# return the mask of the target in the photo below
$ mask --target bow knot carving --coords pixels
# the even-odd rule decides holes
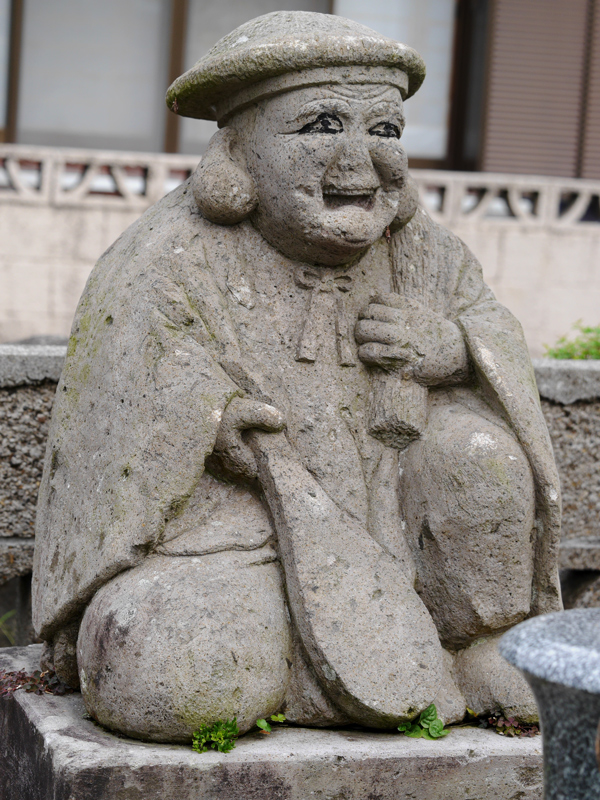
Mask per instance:
[[[330,270],[322,271],[309,267],[301,267],[296,269],[294,277],[297,285],[311,291],[307,312],[297,347],[296,361],[315,362],[320,345],[319,337],[321,326],[319,322],[326,310],[324,295],[335,293],[336,316],[335,323],[338,363],[343,366],[354,366],[355,362],[350,344],[344,296],[352,287],[353,277],[346,273],[336,273]]]

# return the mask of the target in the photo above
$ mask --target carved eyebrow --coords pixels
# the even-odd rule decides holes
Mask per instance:
[[[382,101],[369,108],[367,112],[369,117],[374,116],[387,115],[395,118],[399,120],[404,124],[405,118],[402,108],[399,108],[397,104],[390,101]]]
[[[320,100],[311,101],[302,106],[294,116],[294,121],[314,114],[325,113],[337,114],[351,111],[351,105],[346,101],[340,98],[325,98]]]

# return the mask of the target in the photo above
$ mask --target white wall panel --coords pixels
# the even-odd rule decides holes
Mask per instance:
[[[164,0],[26,0],[24,7],[23,46],[18,115],[18,142],[27,144],[81,146],[153,151],[162,149],[164,130],[164,97],[166,89],[170,2]]]

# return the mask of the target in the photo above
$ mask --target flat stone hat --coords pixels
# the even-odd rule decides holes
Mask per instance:
[[[271,88],[261,96],[291,88],[302,83],[302,75],[310,71],[303,84],[329,83],[332,74],[340,74],[339,68],[361,68],[362,77],[358,82],[368,82],[370,75],[374,82],[386,81],[398,85],[404,99],[414,94],[423,82],[425,75],[425,65],[420,55],[413,49],[382,35],[363,25],[335,15],[298,11],[278,11],[250,20],[220,40],[192,68],[176,79],[167,91],[167,104],[171,110],[183,116],[220,121],[234,109],[257,99],[262,93],[255,87],[270,84]]]

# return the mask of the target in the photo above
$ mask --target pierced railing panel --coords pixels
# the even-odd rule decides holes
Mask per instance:
[[[568,227],[572,225],[595,228],[600,222],[600,182],[558,178],[481,173],[466,173],[432,170],[414,170],[412,174],[418,184],[423,204],[430,214],[441,223],[450,227],[458,223],[473,222],[494,224]]]

